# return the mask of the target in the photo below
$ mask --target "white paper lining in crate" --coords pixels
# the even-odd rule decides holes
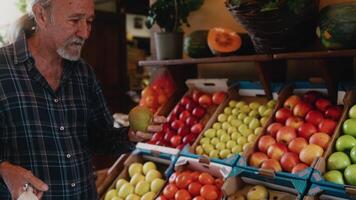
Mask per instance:
[[[210,93],[214,92],[223,91],[227,92],[229,88],[228,84],[228,79],[187,79],[185,83],[189,89],[197,89],[203,92]]]
[[[151,144],[143,143],[140,142],[136,144],[136,148],[139,149],[147,150],[149,151],[162,153],[169,154],[174,156],[178,156],[179,153],[179,149],[177,149],[169,147],[160,146]]]
[[[207,172],[211,174],[212,176],[225,179],[229,176],[232,170],[232,167],[215,163],[210,162],[209,159],[203,157],[199,159],[192,158],[183,156],[180,156],[177,160],[175,166],[175,171],[180,171],[181,169],[185,169],[186,166],[189,169],[198,171],[203,172]]]

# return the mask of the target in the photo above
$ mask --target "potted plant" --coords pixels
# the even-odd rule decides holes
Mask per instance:
[[[200,8],[205,0],[156,0],[151,6],[148,12],[148,16],[146,21],[146,25],[148,28],[152,28],[154,24],[157,24],[161,31],[154,33],[154,38],[157,52],[157,59],[161,60],[168,59],[181,58],[183,50],[183,38],[184,34],[182,28],[183,24],[184,25],[190,26],[188,19],[190,12],[194,11]]]

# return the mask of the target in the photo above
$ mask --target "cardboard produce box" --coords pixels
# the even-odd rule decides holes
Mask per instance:
[[[110,185],[106,190],[106,192],[101,195],[100,199],[104,200],[107,193],[111,190],[116,188],[117,183],[120,179],[124,179],[128,182],[132,181],[129,174],[129,169],[131,164],[135,163],[139,163],[143,164],[150,161],[154,163],[157,169],[160,173],[162,177],[160,178],[166,181],[172,171],[175,162],[177,158],[175,155],[170,154],[166,152],[156,152],[149,149],[136,148],[136,150],[130,154],[126,156],[126,158],[119,161],[115,166],[120,169],[120,172],[116,178],[112,181]],[[155,196],[159,195],[156,191]],[[136,183],[132,183],[134,185],[134,189]],[[120,191],[116,191],[117,194]],[[147,182],[147,178],[145,177],[145,178]],[[144,175],[147,176],[147,174]]]
[[[238,161],[236,165],[241,171],[241,176],[265,181],[273,184],[286,186],[291,188],[291,190],[296,191],[300,195],[304,195],[307,191],[308,186],[310,177],[312,173],[318,157],[314,159],[309,161],[311,163],[307,166],[303,166],[304,170],[301,170],[295,173],[291,173],[285,170],[276,172],[270,169],[257,168],[249,165],[248,163],[252,154],[259,151],[258,142],[261,137],[268,134],[265,128],[264,134],[260,135],[255,144],[253,148],[251,148],[244,152]],[[287,98],[294,94],[303,94],[308,91],[317,91],[321,93],[326,94],[327,92],[326,88],[321,87],[321,85],[316,85],[308,83],[295,83],[292,85],[288,85],[280,92],[277,103],[278,108],[273,116],[277,113],[279,108],[282,108]],[[323,148],[327,149],[331,144],[332,138],[335,134],[339,125],[340,127],[340,120],[335,123],[336,127],[329,137],[329,141],[326,147]],[[322,149],[321,153],[322,157],[325,157],[327,151]],[[288,145],[283,144],[289,153]],[[302,137],[297,130],[297,137]],[[298,152],[298,162],[300,163],[303,161],[299,161],[300,156]],[[280,167],[284,168],[282,164],[279,163]],[[309,138],[305,140],[307,140],[307,144],[309,144]],[[282,126],[285,126],[283,121]],[[295,164],[290,167],[295,167]],[[307,122],[303,121],[303,124]],[[286,153],[284,153],[280,156],[282,156]]]
[[[263,123],[267,124],[276,106],[267,107],[267,103],[271,100],[266,97],[262,85],[258,82],[241,81],[230,87],[228,98],[221,105],[210,119],[201,133],[192,146],[186,146],[181,153],[182,155],[196,158],[203,156],[209,157],[210,161],[233,166],[239,158],[239,153],[243,151],[243,144],[238,144],[239,137],[243,137],[247,140],[248,136],[241,136],[240,128],[243,126],[249,127],[249,122],[243,123],[246,118],[254,119],[258,126],[253,128],[250,135],[255,136],[251,138],[251,144],[254,139],[263,129]],[[197,148],[199,146],[203,148],[202,141],[203,137],[210,139],[210,144],[215,145],[214,150],[219,152],[218,144],[213,143],[214,139],[220,144],[225,145],[224,149],[230,150],[230,156],[224,158],[220,156],[215,157],[211,155],[205,155],[208,153],[204,151],[203,155],[198,155]],[[274,84],[272,85],[274,100],[278,97],[277,92],[280,88],[282,84]],[[245,102],[250,111],[246,112],[242,112],[237,106],[240,102]],[[228,134],[228,141],[221,143],[221,136],[218,135],[219,131]],[[258,112],[258,108],[263,106],[261,105],[265,105],[266,109],[270,110],[270,114],[266,113]],[[214,136],[213,138],[205,137],[205,135],[208,130],[214,130]],[[254,103],[256,107],[252,109],[249,105],[253,105]],[[222,120],[221,117],[227,118]]]
[[[320,199],[356,199],[356,186],[339,184],[327,181],[323,176],[327,171],[327,161],[329,157],[332,153],[337,152],[335,147],[337,140],[340,136],[344,135],[342,126],[345,121],[349,118],[348,114],[351,107],[356,104],[356,91],[348,91],[344,99],[344,103],[345,107],[342,117],[335,133],[332,139],[331,144],[325,153],[324,157],[318,159],[316,163],[315,168],[312,175],[311,180],[314,184],[308,195]],[[341,172],[344,180],[343,171]],[[353,175],[356,176],[356,174]]]

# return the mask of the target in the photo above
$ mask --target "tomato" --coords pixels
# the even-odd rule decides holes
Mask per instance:
[[[197,197],[193,198],[193,200],[206,200],[201,196],[195,196]]]
[[[167,198],[165,196],[161,195],[157,198],[155,199],[158,200],[167,200]]]
[[[210,184],[210,185],[214,184],[214,178],[208,173],[204,172],[200,174],[198,178],[199,182],[203,185],[205,185]]]
[[[198,178],[200,174],[200,172],[196,171],[194,172],[192,172],[191,175],[193,181],[198,181]]]
[[[178,190],[178,189],[175,184],[169,184],[164,188],[163,193],[163,195],[168,199],[173,199]]]
[[[200,105],[204,107],[209,107],[212,103],[212,99],[211,95],[207,94],[202,95],[200,98],[199,96],[199,101],[198,99]]]
[[[194,196],[198,196],[200,194],[200,190],[202,186],[199,182],[195,181],[197,182],[192,182],[190,185],[189,183],[188,190],[190,193],[191,194]]]
[[[219,193],[218,195],[218,191],[216,187],[216,186],[208,184],[206,185],[205,185],[201,188],[200,192],[201,196],[205,198],[207,200],[214,200],[218,199]]]
[[[189,184],[193,182],[192,178],[191,177],[190,173],[186,172],[184,172],[177,176],[177,177],[175,181],[177,187],[181,189],[187,189]]]
[[[169,183],[175,183],[176,176],[177,177],[180,173],[179,172],[175,172],[170,176],[169,181]]]
[[[192,97],[194,101],[198,102],[198,101],[201,95],[202,96],[204,93],[198,90],[194,90],[192,93]]]
[[[215,180],[215,184],[218,189],[222,188],[222,187],[224,183],[223,179],[219,178],[218,178],[216,179]]]
[[[225,92],[220,91],[218,92],[214,92],[212,96],[212,100],[214,104],[219,105],[225,100],[226,94]]]
[[[184,189],[182,189],[178,191],[175,195],[175,200],[191,200],[192,198],[191,194],[186,190]]]

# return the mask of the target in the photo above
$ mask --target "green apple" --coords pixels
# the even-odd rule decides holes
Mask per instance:
[[[235,119],[237,119],[237,117],[233,115],[229,115],[227,119],[227,122],[231,124],[231,121]]]
[[[209,154],[210,152],[210,151],[214,150],[214,149],[213,145],[209,144],[203,144],[202,147],[205,153]]]
[[[240,126],[243,122],[241,120],[237,119],[232,119],[234,120],[231,120],[230,124],[232,125],[230,126],[236,127],[236,128]]]
[[[246,129],[241,132],[243,136],[247,137],[251,134],[253,134],[253,130],[248,128],[249,129]]]
[[[122,198],[125,198],[130,194],[134,193],[134,187],[133,185],[129,183],[125,183],[120,189],[118,193],[118,196]]]
[[[248,116],[246,117],[245,117],[244,121],[243,119],[244,124],[248,125],[252,120],[253,118],[249,116]]]
[[[326,179],[325,180],[338,184],[344,184],[343,175],[340,171],[336,170],[332,170],[327,172],[322,176]]]
[[[222,125],[222,129],[227,131],[231,126],[229,122],[223,122]]]
[[[248,134],[247,140],[250,144],[251,143],[255,141],[256,139],[256,135],[252,134],[250,134],[249,136]]]
[[[267,105],[268,107],[273,109],[274,108],[276,104],[276,100],[271,100],[267,102]]]
[[[225,150],[221,150],[219,154],[220,158],[224,159],[227,158],[228,155],[232,153],[231,152],[229,149],[223,149]]]
[[[145,180],[150,183],[155,179],[157,178],[161,178],[162,176],[162,175],[158,170],[152,169],[148,171],[145,177]]]
[[[115,197],[118,197],[118,191],[115,189],[110,189],[105,195],[104,200],[110,200]]]
[[[269,117],[262,117],[260,120],[261,126],[265,126],[267,122]]]
[[[226,143],[226,147],[229,149],[231,149],[237,145],[236,141],[232,140],[231,140]]]
[[[335,147],[337,151],[344,151],[352,148],[356,146],[356,140],[353,136],[349,135],[343,135],[339,137],[336,142]]]
[[[350,155],[351,160],[353,164],[356,164],[356,146],[352,148],[349,155]]]
[[[244,120],[245,117],[246,119],[247,115],[245,113],[241,113],[239,114],[238,114],[237,118],[240,120]]]
[[[246,137],[242,137],[244,136],[240,137],[237,139],[237,143],[242,146],[245,144],[246,144],[247,140]]]
[[[273,109],[269,108],[268,108],[260,115],[263,117],[268,117],[272,115],[273,111]]]
[[[199,142],[201,145],[205,144],[209,144],[210,143],[210,139],[208,138],[204,138],[206,137],[202,138],[201,138]]]
[[[144,181],[145,180],[145,176],[144,176],[141,174],[136,174],[131,178],[130,183],[134,186],[136,186],[140,181]]]
[[[220,143],[216,144],[215,148],[218,150],[222,150],[226,149],[226,146],[224,142],[218,142]]]
[[[230,140],[231,140],[231,138],[229,134],[224,134],[220,136],[220,140],[221,142],[225,142],[225,143]]]
[[[238,108],[233,108],[232,110],[232,114],[235,116],[239,116],[237,115],[241,113],[241,112]]]
[[[227,131],[230,135],[231,134],[234,132],[237,132],[237,128],[235,127],[229,127]]]
[[[347,119],[343,124],[343,130],[344,134],[349,135],[356,136],[356,119]]]
[[[209,129],[204,132],[204,136],[208,138],[212,138],[215,137],[216,133],[216,130],[214,129],[209,128]]]
[[[210,144],[214,145],[214,146],[220,142],[219,138],[215,137],[211,139]]]
[[[260,122],[257,118],[253,118],[249,124],[249,128],[254,130],[255,129],[261,126]]]
[[[112,200],[123,200],[125,199],[122,198],[121,198],[117,196],[118,197],[114,197],[110,199]],[[128,200],[127,199],[126,197],[126,199],[125,200]]]
[[[242,133],[249,128],[248,127],[246,124],[243,124],[239,126],[238,129],[239,132]]]
[[[128,183],[128,181],[122,178],[120,179],[116,182],[116,186],[115,187],[117,191],[119,191],[123,184],[124,185],[126,183]]]
[[[201,145],[198,145],[195,150],[196,152],[196,154],[201,155],[205,152],[204,151]]]
[[[248,105],[243,105],[240,109],[240,111],[247,114],[248,113],[252,110],[251,109]]]
[[[229,106],[233,108],[236,107],[237,101],[233,100],[230,100],[228,104]]]
[[[156,195],[157,194],[153,192],[149,192],[147,193],[141,197],[141,200],[154,200],[154,199]]]
[[[348,115],[349,113],[349,118],[351,118],[355,119],[356,117],[356,105],[353,105],[349,111]]]
[[[150,187],[151,191],[157,193],[162,189],[165,184],[165,181],[163,179],[157,178],[158,179],[154,179],[151,183]]]
[[[225,114],[221,113],[220,115],[219,113],[217,120],[218,118],[218,121],[222,123],[223,122],[227,121],[228,116]]]
[[[346,183],[351,185],[356,186],[356,175],[355,177],[356,171],[356,164],[354,164],[349,166],[345,169],[344,174],[344,175]]]
[[[129,125],[130,123],[130,129],[134,130],[135,131],[146,131],[147,128],[152,121],[153,117],[153,113],[148,107],[142,106],[137,106],[130,110],[130,111],[128,115]]]
[[[212,127],[213,129],[218,130],[222,128],[222,126],[220,122],[215,122]]]
[[[250,108],[254,110],[256,110],[262,105],[260,103],[256,102],[251,102],[249,105]]]
[[[235,106],[235,107],[240,109],[241,108],[245,105],[247,104],[243,101],[238,101]]]
[[[255,135],[260,135],[262,133],[263,129],[262,127],[259,127],[255,129],[254,132]]]
[[[141,196],[147,193],[148,191],[149,193],[150,187],[150,183],[146,181],[141,181],[138,183],[137,184],[135,188],[135,194],[139,195],[140,196]],[[150,171],[148,173],[152,171],[150,169]]]
[[[251,110],[253,111],[249,112],[248,116],[255,118],[259,116],[259,114],[257,110]]]
[[[133,175],[137,173],[142,174],[143,169],[143,165],[140,163],[133,163],[129,166],[128,173],[129,171],[129,176],[132,177]]]
[[[234,132],[232,133],[231,134],[231,139],[236,141],[239,136],[241,136],[238,132]]]
[[[125,200],[140,200],[141,197],[135,194],[129,194],[126,198]]]
[[[237,145],[231,149],[231,152],[234,154],[240,153],[242,150],[242,146],[238,144],[239,145]]]
[[[145,162],[143,166],[143,173],[146,175],[149,170],[153,169],[157,169],[157,166],[155,165],[156,164],[150,161],[147,162]]]
[[[230,107],[225,107],[224,112],[224,114],[228,115],[232,114],[232,108]]]
[[[221,130],[218,130],[216,135],[218,135],[216,136],[220,138],[222,135],[226,135],[227,133],[227,131],[223,129],[219,129]]]
[[[327,161],[327,166],[328,170],[343,170],[348,166],[351,164],[350,159],[347,154],[346,154],[343,152],[333,152],[329,157]]]
[[[269,108],[265,105],[261,105],[258,109],[259,114],[262,116],[262,114]]]
[[[212,158],[219,158],[219,150],[215,150],[215,149],[211,151],[210,150],[209,157]]]
[[[264,186],[260,185],[257,185],[253,187],[249,189],[249,190],[247,194],[247,200],[267,200],[268,198],[268,191]]]

